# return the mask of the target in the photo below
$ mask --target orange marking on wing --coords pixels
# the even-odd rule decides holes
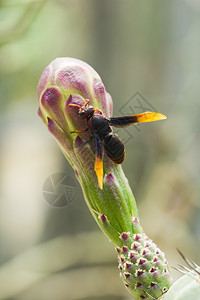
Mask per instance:
[[[146,112],[136,115],[134,115],[135,120],[135,124],[136,123],[150,122],[155,121],[162,120],[167,118],[164,114],[153,112]]]
[[[99,188],[102,189],[103,189],[103,162],[102,158],[100,158],[96,156],[95,157],[95,164],[94,169],[96,173],[98,181]]]

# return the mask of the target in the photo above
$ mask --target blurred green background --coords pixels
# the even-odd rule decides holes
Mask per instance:
[[[72,170],[60,151],[55,141],[37,115],[37,102],[36,91],[38,81],[44,69],[54,58],[68,56],[82,59],[91,65],[100,75],[114,102],[114,116],[122,115],[122,109],[130,97],[132,102],[125,108],[142,112],[141,104],[147,108],[152,106],[158,111],[167,115],[168,119],[161,122],[142,125],[138,128],[130,128],[127,132],[122,129],[117,133],[126,141],[126,157],[123,168],[135,195],[142,224],[147,235],[154,240],[165,253],[171,267],[183,262],[176,251],[176,246],[189,258],[199,264],[200,228],[200,212],[199,189],[200,167],[199,153],[200,145],[200,124],[199,120],[200,104],[200,4],[199,0],[138,1],[140,0],[66,0],[54,1],[6,0],[0,2],[0,180],[0,299],[15,300],[106,300],[132,300],[123,285],[117,267],[117,256],[113,246],[101,232],[87,209],[82,193]],[[76,187],[76,197],[67,207],[59,208],[52,206],[44,199],[42,192],[44,181],[53,174],[62,172],[70,176]],[[181,275],[172,269],[174,280]],[[131,134],[132,138],[127,143],[126,134]],[[132,97],[135,93],[143,97]]]

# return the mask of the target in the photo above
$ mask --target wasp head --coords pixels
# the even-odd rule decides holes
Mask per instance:
[[[80,108],[79,111],[79,116],[83,119],[84,119],[90,116],[94,113],[94,109],[93,106],[84,106]]]

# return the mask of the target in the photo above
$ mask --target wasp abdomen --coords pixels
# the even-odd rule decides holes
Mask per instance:
[[[125,155],[125,150],[124,146],[122,142],[116,134],[111,133],[107,135],[106,136],[104,139],[104,146],[106,153],[110,159],[114,162],[118,164],[120,164],[124,161]]]

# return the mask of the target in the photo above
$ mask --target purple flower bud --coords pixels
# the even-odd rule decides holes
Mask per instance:
[[[128,271],[132,271],[133,267],[133,263],[127,262],[125,265],[125,269]]]
[[[124,233],[126,232],[122,233],[120,237],[124,242],[128,242],[130,234],[129,236],[129,233]]]
[[[61,89],[65,101],[71,95],[78,95],[85,99],[90,99],[90,104],[102,109],[105,116],[110,118],[112,114],[112,100],[110,96],[106,91],[100,77],[94,69],[86,63],[77,59],[66,57],[62,58],[57,58],[48,65],[44,71],[40,79],[37,92],[38,96],[39,104],[40,102],[42,93],[49,89],[47,88],[50,86]]]
[[[124,276],[126,280],[129,280],[131,278],[131,274],[129,273],[124,273]]]
[[[123,246],[122,248],[122,252],[125,253],[129,252],[128,251],[128,247],[127,246]]]
[[[121,252],[121,251],[120,247],[115,247],[116,250],[119,255]]]
[[[107,217],[103,214],[104,215],[100,215],[100,218],[103,224],[105,224],[107,221]]]
[[[138,253],[136,252],[130,251],[129,254],[129,259],[133,262],[135,263],[136,262],[138,257]]]
[[[84,106],[87,98],[91,106],[102,111],[104,117],[110,118],[112,114],[112,100],[110,96],[106,91],[100,77],[94,69],[84,62],[73,58],[57,58],[49,64],[44,71],[40,79],[37,92],[39,105],[38,114],[48,126],[49,130],[58,141],[66,157],[70,158],[70,163],[76,167],[77,174],[80,174],[80,169],[84,172],[85,167],[91,176],[89,179],[96,183],[96,175],[94,171],[95,156],[94,155],[94,145],[89,151],[87,147],[83,147],[84,143],[88,143],[91,138],[91,131],[83,132],[88,126],[86,119],[82,119],[79,114],[80,107]],[[77,134],[83,139],[83,143],[77,143]],[[111,160],[109,161],[113,164]]]

